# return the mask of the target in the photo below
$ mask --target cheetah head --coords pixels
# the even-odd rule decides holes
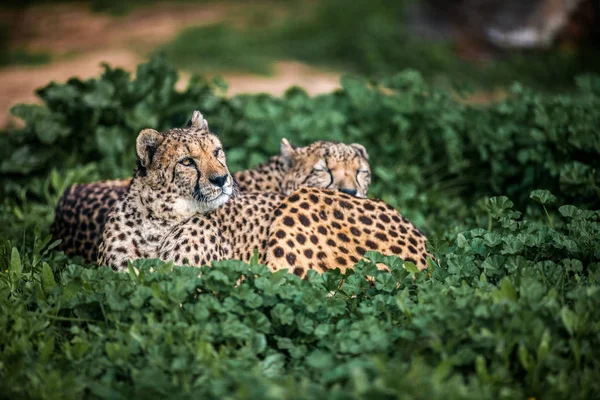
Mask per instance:
[[[234,182],[226,164],[226,160],[220,140],[209,131],[208,125],[200,112],[195,111],[190,124],[187,128],[175,129],[160,133],[152,129],[143,129],[136,139],[137,162],[136,179],[156,193],[156,198],[165,203],[166,210],[185,215],[209,212],[224,204],[233,196],[235,191]]]
[[[293,147],[287,139],[281,139],[281,156],[289,169],[284,178],[283,185],[284,192],[288,194],[302,186],[306,186],[336,190],[358,197],[366,197],[371,179],[370,167],[368,161],[368,155],[365,148],[359,144],[346,144],[333,142],[319,141],[305,147]]]

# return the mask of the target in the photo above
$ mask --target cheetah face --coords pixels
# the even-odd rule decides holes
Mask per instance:
[[[157,198],[161,199],[169,210],[184,215],[209,212],[226,203],[234,195],[234,182],[226,164],[226,160],[220,140],[208,130],[208,125],[201,115],[195,112],[191,127],[183,129],[173,129],[162,134],[150,129],[143,130],[137,138],[138,166],[136,177],[157,192]]]
[[[348,144],[320,141],[301,148],[295,148],[284,138],[281,144],[281,156],[289,166],[289,170],[284,179],[283,186],[285,194],[289,194],[301,186],[305,186],[336,190],[358,197],[365,198],[371,181],[371,173],[368,161],[368,155],[364,147],[359,144]]]

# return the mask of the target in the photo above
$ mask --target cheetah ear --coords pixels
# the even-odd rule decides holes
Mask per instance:
[[[280,154],[285,158],[289,158],[293,156],[297,148],[297,147],[291,144],[286,138],[282,138],[280,145]]]
[[[293,162],[293,158],[295,154],[296,150],[296,147],[291,144],[286,138],[282,138],[280,145],[280,154],[282,158],[283,158],[285,162],[291,165]]]
[[[188,125],[188,127],[190,127],[208,131],[209,129],[207,121],[203,118],[203,116],[200,112],[200,111],[195,110],[192,115],[191,119]]]
[[[139,134],[136,140],[136,151],[139,163],[141,167],[145,168],[152,162],[155,153],[158,146],[164,139],[162,135],[157,131],[153,129],[143,129]]]
[[[352,147],[359,151],[360,155],[366,159],[367,161],[369,158],[369,156],[364,146],[360,144],[354,143],[350,145]]]

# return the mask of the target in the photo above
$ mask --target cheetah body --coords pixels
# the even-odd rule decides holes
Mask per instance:
[[[304,147],[295,148],[284,138],[281,145],[281,154],[272,157],[266,162],[252,169],[236,172],[233,177],[240,192],[272,192],[289,193],[302,186],[327,187],[349,193],[364,198],[370,184],[370,171],[367,152],[362,145],[320,141]],[[108,213],[116,201],[124,197],[131,185],[131,179],[125,179],[84,184],[76,184],[67,189],[57,204],[54,223],[51,228],[53,236],[62,239],[60,247],[69,256],[81,255],[88,262],[96,262],[104,226]]]
[[[206,217],[196,216],[178,225],[166,235],[156,256],[164,260],[173,260],[176,264],[199,265],[222,259],[237,259],[249,262],[257,250],[260,262],[268,265],[271,270],[287,269],[301,277],[306,276],[308,269],[321,273],[336,267],[343,271],[352,267],[370,250],[389,255],[396,255],[415,264],[420,269],[426,268],[429,254],[425,247],[426,238],[415,226],[392,207],[380,200],[362,199],[326,189],[312,188],[300,188],[289,196],[273,193],[241,193]]]
[[[426,251],[426,238],[412,223],[391,206],[380,200],[356,198],[343,193],[314,188],[301,188],[283,200],[274,213],[275,217],[269,228],[264,262],[274,269],[285,268],[299,276],[304,277],[309,269],[322,273],[332,268],[338,268],[343,271],[354,266],[369,250],[376,251],[386,255],[396,255],[407,261],[412,262],[420,269],[427,269],[427,258],[432,256]]]
[[[310,269],[322,272],[330,268],[350,269],[368,250],[376,250],[386,254],[394,254],[415,262],[421,269],[426,267],[425,237],[392,207],[380,201],[360,198],[327,189],[301,187],[289,195],[278,193],[239,193],[227,192],[227,186],[217,187],[210,178],[216,174],[223,177],[223,181],[230,182],[222,173],[228,174],[223,154],[220,158],[210,154],[213,148],[221,146],[217,138],[206,132],[190,132],[170,131],[157,138],[158,132],[152,133],[149,140],[142,132],[138,138],[138,157],[143,160],[155,152],[157,161],[147,161],[148,168],[142,173],[138,171],[126,196],[117,202],[104,229],[99,262],[117,269],[125,268],[128,260],[139,258],[157,258],[174,261],[178,264],[201,265],[215,260],[230,259],[250,260],[257,249],[260,260],[274,270],[286,268],[302,277]],[[200,190],[208,192],[218,202],[202,203],[201,209],[195,206],[195,194],[201,181]],[[195,170],[181,166],[177,159],[192,160]],[[148,141],[157,146],[151,150],[144,150]]]

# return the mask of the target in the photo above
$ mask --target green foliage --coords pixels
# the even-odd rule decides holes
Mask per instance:
[[[491,87],[508,84],[516,80],[548,90],[573,87],[574,76],[600,70],[600,51],[590,45],[567,52],[556,49],[547,51],[513,52],[495,60],[477,63],[459,59],[454,44],[447,42],[429,41],[411,34],[404,25],[406,5],[415,0],[390,1],[380,0],[323,0],[310,5],[302,0],[288,3],[287,16],[282,17],[280,8],[269,14],[253,12],[251,7],[244,11],[245,23],[241,26],[220,23],[189,28],[163,47],[169,61],[183,68],[197,72],[216,71],[242,71],[264,74],[271,72],[271,64],[283,60],[299,60],[310,64],[379,77],[395,73],[401,69],[418,69],[427,79],[446,86],[453,85],[460,87],[467,84],[479,87]]]
[[[226,22],[212,25],[187,28],[180,33],[175,39],[164,46],[161,50],[169,60],[179,67],[198,73],[202,73],[218,71],[243,71],[258,74],[268,74],[272,72],[271,64],[274,60],[274,55],[269,53],[268,49],[273,47],[273,42],[269,41],[267,37],[258,33],[247,35],[232,29]]]
[[[464,105],[447,92],[428,84],[419,73],[410,70],[375,81],[346,77],[341,91],[311,98],[300,88],[290,89],[281,99],[263,95],[221,97],[223,83],[194,78],[184,92],[174,90],[177,73],[159,58],[140,66],[134,79],[122,70],[107,68],[100,78],[49,85],[38,92],[44,106],[18,106],[12,111],[25,120],[25,127],[0,136],[0,398],[158,398],[395,398],[504,398],[591,398],[599,391],[600,230],[599,167],[600,77],[580,76],[575,93],[546,94],[514,85],[505,101],[483,107]],[[411,263],[374,253],[345,275],[333,269],[322,275],[312,273],[303,281],[285,271],[273,273],[256,262],[221,261],[210,268],[187,268],[152,260],[137,260],[122,274],[85,265],[55,250],[56,242],[46,235],[58,196],[71,183],[128,176],[134,164],[134,139],[141,128],[163,129],[184,125],[194,109],[200,109],[224,142],[232,171],[254,165],[277,152],[282,136],[301,146],[320,139],[364,143],[374,170],[372,193],[397,207],[427,233],[437,260],[421,273]],[[386,263],[391,272],[377,271],[376,263]]]
[[[139,67],[134,80],[124,70],[108,68],[99,78],[83,81],[72,79],[63,84],[53,83],[37,91],[45,105],[18,105],[12,112],[26,121],[25,128],[0,136],[0,194],[5,200],[0,206],[18,216],[18,224],[51,220],[47,203],[54,204],[65,186],[76,181],[130,176],[134,161],[134,143],[137,133],[143,128],[165,129],[184,125],[194,109],[201,109],[228,149],[228,164],[234,170],[253,166],[278,152],[280,139],[286,136],[299,145],[322,139],[363,143],[370,153],[374,171],[373,194],[398,207],[428,232],[444,232],[447,226],[460,228],[455,222],[486,215],[482,208],[475,216],[466,205],[475,206],[478,200],[487,196],[509,195],[519,208],[529,203],[529,191],[541,188],[552,191],[560,203],[571,203],[597,208],[599,201],[600,112],[600,79],[594,75],[578,78],[578,91],[570,94],[543,94],[514,85],[505,101],[485,107],[469,106],[456,101],[450,93],[426,83],[418,72],[407,71],[376,81],[348,77],[342,80],[343,91],[311,98],[300,88],[290,89],[282,99],[262,95],[222,97],[223,82],[193,78],[184,92],[175,91],[177,73],[158,57]],[[7,224],[0,224],[0,232],[16,228],[8,217]]]
[[[89,269],[68,263],[64,256],[47,251],[47,241],[36,237],[34,248],[0,250],[0,296],[2,336],[0,340],[0,390],[8,397],[104,398],[165,396],[188,398],[208,397],[263,398],[324,398],[371,397],[446,398],[449,391],[457,398],[589,398],[599,391],[600,329],[600,213],[563,205],[558,229],[521,219],[507,199],[493,198],[488,203],[495,227],[491,230],[473,229],[457,235],[452,248],[439,254],[439,264],[427,271],[409,271],[399,258],[371,253],[344,276],[336,270],[322,275],[311,273],[306,281],[284,271],[273,274],[266,267],[227,260],[204,268],[177,267],[154,260],[138,260],[129,266],[130,274],[116,273],[107,268]],[[390,273],[377,270],[379,261],[390,267]],[[376,278],[373,286],[366,280],[367,276]]]

